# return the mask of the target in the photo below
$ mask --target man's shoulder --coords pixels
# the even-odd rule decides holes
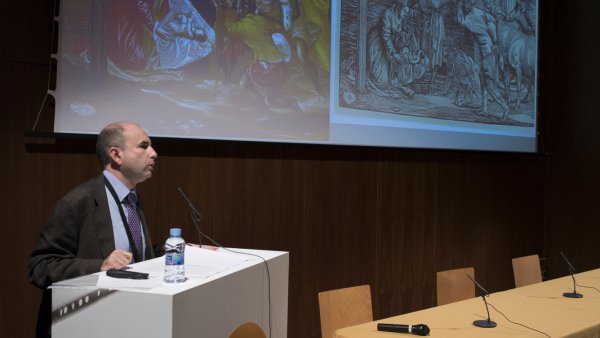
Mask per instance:
[[[80,184],[71,190],[86,189],[99,189],[100,187],[104,187],[104,175],[101,174],[84,182]]]
[[[104,183],[104,178],[102,174],[98,176],[80,184],[69,191],[64,197],[64,198],[69,200],[85,198],[86,197],[92,197],[99,192],[103,191]]]

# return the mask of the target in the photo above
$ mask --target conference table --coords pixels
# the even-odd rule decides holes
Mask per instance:
[[[580,298],[567,298],[562,295],[566,292],[573,292],[573,280],[571,275],[531,285],[490,294],[486,299],[490,305],[489,309],[491,320],[498,324],[493,328],[481,328],[473,325],[474,320],[488,320],[484,300],[479,297],[362,324],[340,329],[335,332],[334,338],[384,338],[414,335],[377,331],[377,323],[404,324],[426,324],[430,329],[429,337],[463,338],[477,337],[600,337],[600,274],[600,268],[574,275],[577,285],[576,291],[584,296]],[[510,321],[525,325],[538,331],[531,330]]]

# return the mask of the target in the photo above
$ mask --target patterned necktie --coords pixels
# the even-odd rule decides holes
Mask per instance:
[[[140,217],[137,211],[137,197],[134,192],[130,192],[126,197],[124,201],[128,214],[128,225],[135,244],[141,260],[143,260],[143,255],[142,232],[142,225]]]

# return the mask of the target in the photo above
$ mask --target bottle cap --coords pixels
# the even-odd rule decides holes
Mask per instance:
[[[181,237],[181,232],[182,234],[181,228],[170,228],[170,232],[169,232],[171,237]]]

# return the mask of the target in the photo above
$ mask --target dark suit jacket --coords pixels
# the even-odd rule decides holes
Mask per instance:
[[[51,213],[48,223],[44,226],[35,249],[29,258],[29,282],[44,290],[41,301],[36,329],[36,337],[49,337],[51,322],[51,290],[46,288],[55,282],[101,271],[100,270],[102,263],[115,249],[113,229],[104,182],[104,174],[77,186],[58,201]],[[146,245],[145,259],[155,258],[155,254],[162,255],[162,247],[153,248],[149,233],[143,213],[140,213]]]
[[[42,231],[35,249],[29,258],[29,282],[43,289],[55,282],[100,271],[103,260],[115,249],[113,230],[104,181],[105,176],[101,175],[76,187],[59,200],[51,213],[49,220]],[[141,216],[146,246],[145,258],[155,258],[148,229],[142,212]]]

